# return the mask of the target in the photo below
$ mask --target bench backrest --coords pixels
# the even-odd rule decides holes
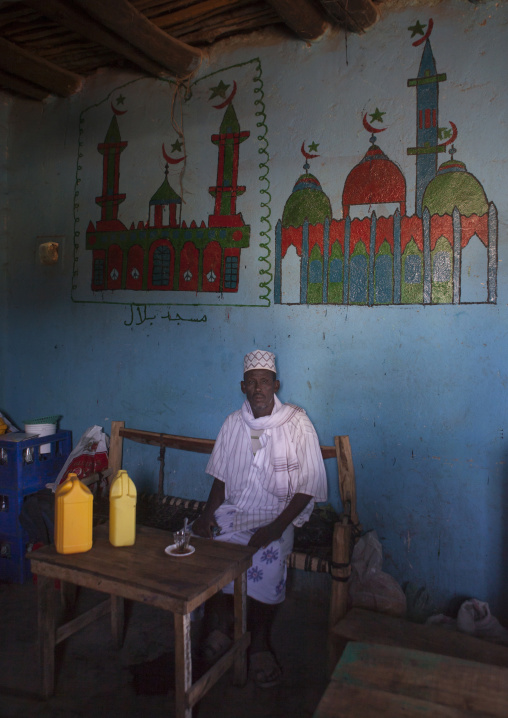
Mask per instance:
[[[207,439],[167,434],[129,428],[125,428],[125,422],[112,421],[109,452],[109,467],[112,471],[113,477],[122,467],[123,440],[128,439],[140,443],[159,447],[162,457],[165,447],[206,454],[211,454],[215,441],[211,439]],[[334,436],[334,446],[321,445],[321,452],[324,460],[333,458],[337,459],[339,484],[339,491],[344,511],[351,519],[354,525],[358,523],[358,518],[356,510],[356,494],[354,470],[349,439],[348,435]],[[158,488],[161,492],[161,484]]]

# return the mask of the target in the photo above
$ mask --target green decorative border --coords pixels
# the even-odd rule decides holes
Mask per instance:
[[[80,113],[79,122],[78,155],[76,164],[75,185],[73,204],[74,228],[74,250],[71,292],[71,300],[76,303],[97,304],[110,304],[133,307],[149,307],[168,307],[172,306],[187,307],[271,307],[270,293],[273,278],[270,247],[272,226],[269,219],[271,215],[270,204],[271,200],[269,175],[268,130],[265,109],[261,62],[259,57],[245,62],[219,69],[195,80],[189,87],[184,100],[188,101],[192,96],[192,87],[213,76],[235,68],[255,63],[257,73],[253,79],[257,85],[254,89],[254,94],[259,96],[253,101],[256,108],[255,115],[258,119],[256,125],[260,133],[257,137],[259,144],[258,153],[263,157],[258,166],[262,174],[257,178],[265,184],[259,190],[262,196],[260,206],[263,213],[259,220],[266,226],[260,233],[263,240],[259,245],[266,253],[258,259],[263,265],[259,272],[262,278],[259,285],[261,293],[258,298],[266,304],[216,303],[197,302],[193,303],[173,302],[117,301],[94,299],[75,299],[73,293],[77,288],[75,278],[78,274],[78,253],[81,238],[80,219],[77,213],[79,209],[79,191],[82,151],[85,113],[100,106],[120,90],[147,78],[137,78],[112,89],[104,99],[86,108]],[[159,79],[175,86],[176,81]],[[186,321],[204,321],[202,319]]]

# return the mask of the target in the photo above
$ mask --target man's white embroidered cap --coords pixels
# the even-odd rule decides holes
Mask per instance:
[[[264,369],[276,373],[275,360],[275,355],[271,352],[260,350],[255,350],[244,356],[244,374],[248,371],[256,369]]]

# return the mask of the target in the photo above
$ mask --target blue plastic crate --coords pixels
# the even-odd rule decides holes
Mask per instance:
[[[14,535],[21,530],[21,525],[19,521],[19,517],[24,499],[22,495],[14,491],[9,491],[2,489],[3,493],[0,493],[0,538],[4,535]]]
[[[13,535],[0,535],[0,581],[12,583],[23,583],[31,576],[30,563],[25,557],[27,549],[27,534],[22,530]]]
[[[72,436],[70,431],[63,430],[48,436],[26,439],[16,442],[0,438],[0,494],[4,491],[16,491],[23,495],[30,494],[44,487],[46,483],[54,481],[68,457],[72,448]],[[49,453],[40,453],[40,447],[49,444],[50,449]]]

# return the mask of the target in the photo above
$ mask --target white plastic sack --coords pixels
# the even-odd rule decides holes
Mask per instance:
[[[508,645],[508,632],[491,613],[488,603],[473,598],[463,602],[458,612],[456,620],[443,614],[431,616],[426,622],[430,624],[437,624],[449,628],[455,628],[460,631],[477,637]]]
[[[350,605],[375,611],[395,616],[403,616],[406,612],[406,596],[397,581],[390,575],[382,571],[382,548],[375,531],[370,531],[359,539],[353,551],[352,564],[352,570],[348,593]]]
[[[87,429],[67,459],[56,480],[53,484],[48,484],[47,487],[55,491],[59,484],[66,479],[69,473],[75,473],[79,479],[83,479],[93,473],[101,472],[106,470],[108,466],[108,460],[109,438],[100,426],[94,426]]]

